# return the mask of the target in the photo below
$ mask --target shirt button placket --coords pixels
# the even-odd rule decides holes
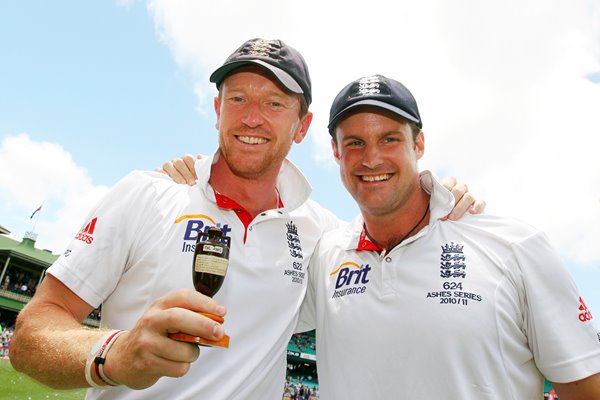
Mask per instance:
[[[395,293],[396,279],[397,274],[393,263],[394,259],[389,253],[388,255],[384,256],[382,262],[382,277],[383,291],[384,295],[390,295]]]

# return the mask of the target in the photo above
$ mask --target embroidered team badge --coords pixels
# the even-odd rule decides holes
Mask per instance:
[[[278,49],[278,45],[276,41],[270,40],[260,39],[249,43],[242,51],[245,51],[246,54],[250,56],[270,58],[276,58],[274,54]]]
[[[367,96],[380,93],[380,81],[378,76],[372,76],[368,77],[365,77],[359,80],[359,96]]]
[[[440,276],[443,280],[441,286],[429,291],[425,297],[433,301],[437,301],[441,304],[468,306],[483,302],[483,297],[476,292],[472,292],[468,287],[473,283],[462,279],[466,278],[466,257],[463,250],[465,246],[459,243],[451,242],[441,246],[440,265]],[[472,275],[471,279],[475,278]]]
[[[294,221],[290,221],[290,223],[286,223],[287,229],[287,238],[289,250],[292,257],[302,259],[303,255],[300,241],[297,228],[293,222]]]
[[[291,257],[292,257],[291,264],[291,268],[284,269],[284,276],[291,276],[291,282],[293,283],[302,285],[304,282],[305,272],[303,269],[303,254],[298,233],[298,229],[294,223],[291,221],[286,224],[287,230],[286,237]]]
[[[466,270],[465,256],[463,252],[464,246],[450,241],[450,244],[446,244],[441,247],[442,251],[440,258],[440,276],[443,278],[466,278]]]

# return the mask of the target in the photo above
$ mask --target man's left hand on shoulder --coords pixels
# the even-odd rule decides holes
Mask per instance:
[[[451,212],[442,220],[450,220],[455,221],[461,218],[464,214],[468,212],[471,214],[479,214],[484,211],[486,204],[484,200],[479,200],[470,192],[469,192],[466,184],[457,181],[455,177],[448,177],[442,180],[442,185],[454,194],[455,202],[455,206]]]

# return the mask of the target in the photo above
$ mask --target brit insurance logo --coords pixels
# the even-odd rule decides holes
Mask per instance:
[[[440,258],[441,263],[440,266],[440,276],[443,278],[466,278],[466,265],[465,261],[466,259],[463,250],[464,246],[453,242],[450,242],[441,247],[442,251]]]
[[[192,214],[188,215],[184,215],[178,218],[173,222],[176,224],[185,224],[185,229],[183,239],[183,245],[181,251],[182,253],[190,252],[194,252],[195,250],[196,241],[200,232],[207,232],[212,227],[219,227],[222,231],[224,236],[231,236],[227,234],[232,231],[231,230],[228,225],[217,222],[209,216],[202,214]]]
[[[361,294],[366,292],[369,281],[369,273],[371,270],[370,264],[362,264],[360,265],[352,261],[348,261],[341,264],[329,275],[335,279],[335,286],[332,298],[340,298],[348,295]]]

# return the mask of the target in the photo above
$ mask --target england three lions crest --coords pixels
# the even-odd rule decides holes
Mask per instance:
[[[303,257],[302,250],[299,237],[297,228],[293,222],[294,221],[290,221],[290,223],[286,223],[287,229],[287,239],[291,257],[302,259]]]
[[[450,241],[450,244],[446,244],[441,247],[442,251],[440,259],[441,263],[440,265],[441,271],[440,277],[444,278],[466,278],[466,270],[465,256],[463,252],[464,246]]]

